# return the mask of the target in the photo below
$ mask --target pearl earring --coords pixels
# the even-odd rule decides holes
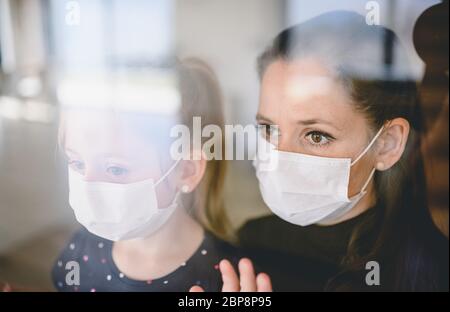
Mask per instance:
[[[181,192],[184,193],[188,193],[189,191],[189,186],[187,185],[183,185],[181,188]]]
[[[383,170],[384,168],[384,163],[383,162],[379,162],[376,164],[376,168],[379,170]]]

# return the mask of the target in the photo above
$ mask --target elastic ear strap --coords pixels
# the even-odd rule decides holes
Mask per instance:
[[[368,178],[363,186],[361,190],[361,192],[365,192],[365,191],[373,176],[376,170],[377,169],[373,168]]]
[[[159,180],[155,183],[155,187],[156,186],[169,175],[181,160],[182,159],[178,159],[168,170],[162,177],[158,179]]]
[[[381,134],[384,129],[384,124],[379,130],[367,147],[362,151],[359,155],[351,164],[351,166],[353,165],[363,157],[366,153],[373,145],[376,141],[377,139]]]
[[[176,203],[178,203],[178,199],[180,198],[181,194],[180,190],[179,192],[178,190],[177,193],[176,193],[172,202],[172,205]]]

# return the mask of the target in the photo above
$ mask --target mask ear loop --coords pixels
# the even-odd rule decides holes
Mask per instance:
[[[365,155],[365,154],[373,145],[381,134],[384,129],[384,124],[379,130],[372,140],[369,144],[363,151],[351,164],[351,166],[357,162],[361,157]],[[361,189],[360,194],[365,194],[367,186],[368,186],[376,170],[376,168],[373,168],[368,178]]]
[[[368,186],[372,178],[373,177],[376,170],[377,169],[373,168],[368,178],[364,184],[360,192],[361,193],[365,194],[367,186]]]
[[[171,206],[175,204],[176,203],[180,204],[179,203],[179,199],[181,195],[181,193],[182,192],[178,191],[177,192],[175,195],[173,200],[172,201]]]
[[[171,173],[181,160],[182,159],[178,159],[168,170],[163,176],[159,178],[155,184],[155,187],[161,182]]]
[[[154,185],[155,185],[155,187],[159,184],[171,173],[181,160],[181,158],[180,158],[172,165],[162,177],[160,177]],[[181,195],[181,191],[177,191],[177,192],[174,197],[170,206],[174,206],[172,207],[175,208],[177,207],[173,205],[176,203],[178,203],[178,199],[179,199]]]
[[[373,145],[381,134],[384,129],[384,124],[379,130],[367,147],[365,148],[353,162],[351,162],[350,166],[352,166],[364,156],[367,152]]]

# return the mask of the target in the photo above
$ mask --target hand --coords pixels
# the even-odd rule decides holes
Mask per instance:
[[[240,280],[232,265],[228,260],[222,260],[219,265],[222,276],[223,283],[222,292],[268,292],[272,291],[272,287],[270,277],[264,273],[259,273],[256,277],[251,260],[244,258],[239,261],[239,270]],[[194,286],[190,288],[190,292],[203,292],[204,290],[199,286]]]

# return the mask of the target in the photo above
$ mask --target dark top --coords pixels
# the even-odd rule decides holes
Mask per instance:
[[[98,291],[157,292],[189,291],[192,286],[199,285],[207,291],[221,291],[222,283],[218,264],[221,259],[229,259],[232,263],[237,264],[239,251],[227,243],[206,232],[202,243],[190,259],[180,265],[176,270],[161,278],[145,281],[132,280],[121,272],[115,264],[112,257],[112,250],[113,242],[99,237],[89,232],[83,228],[76,233],[57,259],[52,271],[53,284],[57,290],[69,292],[73,291],[92,292]],[[71,261],[79,262],[80,271],[80,285],[67,285],[66,276],[74,267],[66,268],[66,264]],[[72,274],[68,283],[74,280]]]
[[[269,274],[272,280],[274,291],[323,291],[327,289],[326,285],[342,271],[342,261],[346,254],[350,238],[355,227],[372,213],[371,209],[354,218],[332,226],[325,226],[313,225],[302,227],[287,222],[273,215],[249,221],[241,228],[238,235],[241,246],[256,263],[258,269]],[[380,285],[367,285],[366,277],[373,267],[351,274],[351,281],[353,285],[352,290],[365,291],[381,291],[390,290],[393,285],[385,284],[391,274],[386,272],[386,266],[379,262],[380,274]],[[435,264],[440,267],[442,279],[436,289],[448,291],[448,241],[442,234],[435,237],[439,248],[433,248],[437,253]],[[369,250],[375,238],[375,234],[364,237],[364,250]]]

